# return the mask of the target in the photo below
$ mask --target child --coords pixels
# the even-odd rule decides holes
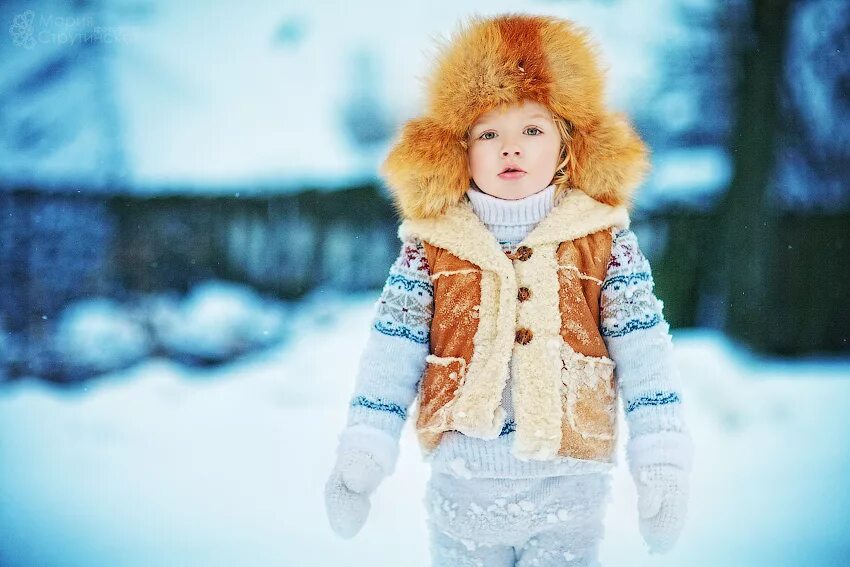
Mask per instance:
[[[403,244],[382,292],[359,369],[345,429],[340,433],[336,464],[326,485],[325,500],[330,524],[341,537],[353,537],[366,521],[372,492],[396,466],[400,433],[414,399],[416,436],[432,472],[425,492],[433,565],[596,565],[610,489],[610,471],[617,464],[618,404],[622,396],[629,428],[626,455],[638,492],[639,529],[652,553],[670,550],[684,525],[693,448],[683,416],[681,390],[662,302],[655,297],[649,265],[629,227],[632,193],[647,171],[647,150],[624,116],[604,108],[602,74],[588,35],[569,20],[513,14],[489,18],[475,17],[442,49],[428,83],[428,113],[406,124],[382,168],[403,221],[398,232]]]

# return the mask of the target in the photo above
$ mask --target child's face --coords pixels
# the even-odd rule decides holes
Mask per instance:
[[[467,152],[470,171],[475,184],[484,192],[503,199],[519,199],[541,191],[551,183],[559,163],[561,142],[558,131],[547,108],[536,102],[525,101],[508,106],[503,112],[497,108],[482,115],[471,129],[467,141],[468,147]],[[507,167],[519,168],[523,173],[503,173]]]

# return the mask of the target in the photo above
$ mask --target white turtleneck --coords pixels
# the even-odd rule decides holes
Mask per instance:
[[[498,198],[473,187],[466,192],[474,211],[501,244],[517,244],[542,220],[548,215],[554,204],[555,185],[553,184],[538,192],[520,199],[513,200]]]

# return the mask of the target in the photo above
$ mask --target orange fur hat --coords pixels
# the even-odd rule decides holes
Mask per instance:
[[[393,196],[396,209],[403,218],[427,218],[437,216],[461,200],[471,185],[466,150],[462,144],[468,130],[481,114],[503,104],[529,99],[542,104],[572,125],[570,184],[602,203],[631,207],[633,193],[649,170],[648,151],[624,114],[610,111],[604,105],[604,75],[598,63],[597,49],[586,32],[570,21],[554,17],[510,14],[496,17],[473,17],[457,31],[451,40],[440,45],[435,66],[427,80],[427,106],[425,114],[404,124],[381,169]]]

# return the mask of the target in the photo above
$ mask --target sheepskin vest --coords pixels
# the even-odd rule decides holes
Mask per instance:
[[[420,383],[415,413],[416,433],[425,456],[433,452],[445,432],[453,430],[484,440],[500,436],[506,414],[500,403],[510,375],[516,428],[512,452],[518,459],[548,460],[563,457],[613,462],[617,436],[617,390],[614,361],[610,359],[599,329],[601,288],[611,251],[613,226],[628,228],[630,219],[626,207],[605,205],[576,188],[562,196],[548,215],[527,236],[512,254],[506,254],[466,200],[459,202],[437,218],[405,219],[397,231],[401,240],[415,236],[423,242],[434,288],[434,311],[430,334],[430,351]]]

